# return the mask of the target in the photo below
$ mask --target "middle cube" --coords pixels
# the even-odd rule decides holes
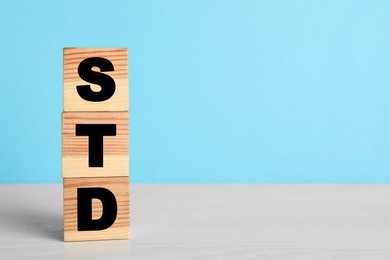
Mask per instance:
[[[98,177],[125,176],[129,176],[129,121],[128,112],[64,112],[62,115],[62,168],[63,178],[84,177]]]

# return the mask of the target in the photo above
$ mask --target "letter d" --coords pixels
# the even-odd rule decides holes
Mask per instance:
[[[77,188],[77,211],[78,231],[90,231],[103,230],[108,228],[115,222],[117,214],[117,203],[116,199],[114,195],[110,190],[104,188],[95,187],[91,188]],[[102,204],[102,214],[101,218],[96,220],[92,219],[92,199],[99,199]]]

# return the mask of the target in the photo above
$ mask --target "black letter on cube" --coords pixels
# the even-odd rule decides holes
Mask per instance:
[[[77,207],[78,231],[90,231],[103,230],[108,228],[115,222],[117,214],[117,202],[115,197],[113,193],[109,190],[104,188],[93,187],[91,188],[77,188]],[[96,220],[92,219],[92,199],[99,199],[102,204],[102,214],[101,218]]]
[[[76,136],[89,136],[89,148],[88,152],[89,158],[89,167],[103,167],[103,136],[116,136],[116,124],[76,124]]]
[[[101,102],[107,100],[112,97],[115,91],[115,81],[109,76],[103,73],[98,72],[91,70],[95,66],[100,68],[101,72],[114,71],[114,67],[112,63],[108,60],[104,58],[98,57],[93,57],[82,60],[78,67],[78,73],[81,79],[91,83],[94,83],[101,86],[101,90],[99,92],[95,92],[91,89],[90,85],[79,85],[76,87],[78,93],[81,98],[87,101],[96,102]]]

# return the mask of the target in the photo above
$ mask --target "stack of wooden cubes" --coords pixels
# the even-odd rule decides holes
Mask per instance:
[[[106,48],[102,49],[78,48],[65,48],[63,57],[64,101],[64,111],[62,115],[62,168],[64,199],[64,241],[102,240],[107,239],[129,239],[130,224],[129,187],[129,143],[128,82],[128,61],[127,48]]]

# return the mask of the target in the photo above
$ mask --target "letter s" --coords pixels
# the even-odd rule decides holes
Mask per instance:
[[[112,63],[108,60],[104,58],[98,57],[93,57],[82,60],[78,67],[78,73],[80,78],[88,82],[96,84],[101,86],[101,91],[97,92],[93,91],[89,85],[77,85],[77,91],[81,98],[85,100],[95,102],[99,102],[107,100],[112,97],[115,91],[115,81],[108,75],[101,72],[114,71],[114,67]],[[91,70],[95,66],[100,68],[100,72],[98,72]]]

